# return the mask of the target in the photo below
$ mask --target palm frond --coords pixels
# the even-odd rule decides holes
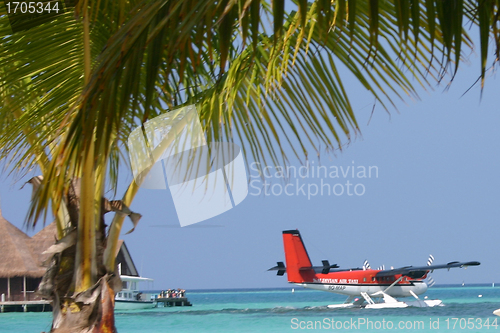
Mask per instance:
[[[287,163],[289,150],[298,159],[310,158],[309,151],[333,150],[341,147],[359,132],[340,68],[345,68],[388,110],[394,103],[394,99],[416,94],[414,84],[425,86],[435,80],[441,80],[451,63],[455,74],[465,48],[473,47],[463,27],[464,17],[481,28],[481,76],[484,81],[489,37],[494,37],[498,60],[498,5],[496,1],[457,1],[447,7],[440,1],[296,1],[298,12],[283,13],[283,1],[263,2],[256,0],[215,2],[154,0],[109,2],[89,0],[91,72],[88,85],[83,84],[83,47],[81,15],[85,1],[79,2],[76,8],[26,32],[9,33],[7,16],[0,14],[0,93],[5,102],[0,107],[0,117],[6,133],[0,140],[0,155],[12,169],[30,169],[44,153],[49,161],[46,174],[51,181],[45,184],[33,211],[33,219],[49,204],[50,193],[59,193],[68,186],[67,179],[81,175],[85,153],[93,146],[97,157],[94,165],[116,166],[124,142],[132,129],[170,108],[186,103],[198,103],[208,141],[234,140],[241,144],[246,158],[265,163]],[[274,15],[272,34],[267,33],[264,17]],[[25,134],[28,128],[33,134],[29,140]],[[12,116],[15,110],[20,117]]]

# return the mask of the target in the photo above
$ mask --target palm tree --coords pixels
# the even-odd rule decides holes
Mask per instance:
[[[395,98],[416,95],[414,84],[425,86],[457,71],[465,49],[473,46],[463,26],[467,23],[478,26],[480,34],[481,71],[478,75],[483,83],[486,75],[489,38],[494,37],[496,49],[494,63],[498,60],[500,35],[498,28],[499,6],[496,1],[388,1],[324,0],[295,2],[250,0],[198,1],[194,0],[107,1],[81,0],[61,14],[40,20],[24,21],[12,31],[2,3],[0,7],[0,125],[5,131],[0,139],[1,157],[12,172],[25,172],[37,164],[43,176],[29,214],[31,225],[50,210],[57,220],[59,237],[50,266],[39,290],[54,301],[53,331],[114,331],[113,298],[119,287],[114,259],[118,238],[127,214],[137,223],[138,216],[128,209],[140,185],[132,181],[121,201],[107,201],[102,197],[107,184],[114,187],[127,138],[133,128],[172,108],[196,103],[208,142],[239,140],[245,157],[263,163],[286,164],[290,157],[284,152],[292,151],[295,159],[308,159],[310,151],[341,149],[359,130],[339,69],[343,66],[365,87],[384,108],[389,109]],[[118,210],[108,229],[104,223],[104,213]],[[272,27],[267,24],[267,17],[272,18]]]

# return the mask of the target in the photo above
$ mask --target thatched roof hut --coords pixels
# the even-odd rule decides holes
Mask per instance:
[[[48,225],[31,238],[3,217],[0,210],[0,294],[2,300],[15,301],[25,301],[34,300],[38,297],[34,293],[38,286],[46,270],[44,263],[51,255],[42,253],[56,242],[57,228],[55,222]],[[116,260],[120,273],[125,275],[138,276],[137,270],[128,251],[123,241],[120,240],[119,249],[116,254]]]
[[[42,253],[55,243],[57,239],[57,229],[56,222],[52,222],[33,236],[31,237],[30,248],[38,263],[41,265],[52,255],[50,254],[44,254]]]
[[[6,278],[9,277],[19,277],[23,276],[32,277],[42,277],[46,270],[41,266],[37,257],[32,251],[31,243],[32,239],[19,229],[5,219],[1,214],[1,209],[0,212],[0,277]]]

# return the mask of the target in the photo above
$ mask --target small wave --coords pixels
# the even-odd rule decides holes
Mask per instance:
[[[177,311],[166,311],[162,308],[155,310],[121,313],[115,314],[118,316],[122,315],[133,316],[170,316],[174,315],[193,316],[201,316],[217,314],[256,314],[264,315],[288,314],[292,313],[295,315],[325,312],[332,312],[333,310],[328,308],[325,304],[325,306],[307,306],[303,307],[285,306],[278,306],[270,308],[234,308],[212,309],[203,310],[185,309]],[[337,309],[333,311],[339,311]]]
[[[279,307],[270,308],[271,312],[278,313],[284,313],[292,311],[296,311],[297,309],[296,307],[290,306],[277,306]]]

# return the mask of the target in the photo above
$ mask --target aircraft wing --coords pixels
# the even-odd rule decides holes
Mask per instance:
[[[399,268],[388,270],[382,270],[375,275],[379,277],[399,275],[407,276],[411,278],[420,278],[424,276],[428,272],[437,269],[442,269],[459,268],[471,266],[477,266],[481,263],[477,261],[461,262],[456,261],[445,264],[424,266],[416,266],[418,267],[411,266],[407,266]]]

